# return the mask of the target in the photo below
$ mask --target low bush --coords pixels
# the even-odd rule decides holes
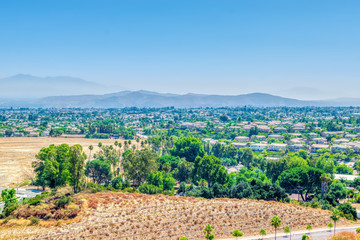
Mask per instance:
[[[62,196],[61,198],[55,201],[55,205],[56,209],[63,208],[71,202],[73,202],[73,198],[65,196]]]
[[[106,187],[105,187],[101,185],[96,184],[91,182],[89,182],[87,187],[94,193],[100,192],[101,191],[106,190]]]
[[[122,176],[118,176],[114,178],[111,180],[111,186],[115,189],[122,189],[122,184],[123,186],[122,181]]]
[[[32,217],[30,220],[32,225],[36,225],[39,224],[40,220],[40,219],[36,217]]]
[[[162,193],[162,189],[154,185],[146,183],[142,184],[141,184],[138,189],[141,193],[152,194],[157,194]]]
[[[1,217],[2,218],[10,216],[10,214],[14,211],[19,207],[18,203],[9,203],[8,206],[5,207],[2,212]]]

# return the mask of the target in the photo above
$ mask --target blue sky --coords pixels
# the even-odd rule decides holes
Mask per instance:
[[[2,0],[0,6],[0,78],[22,73],[40,76],[72,76],[113,86],[115,90],[127,89],[134,90],[142,89],[162,92],[183,93],[193,92],[198,93],[237,94],[255,92],[265,92],[300,98],[360,97],[360,1],[306,0],[177,0],[96,0],[56,0],[32,1]]]

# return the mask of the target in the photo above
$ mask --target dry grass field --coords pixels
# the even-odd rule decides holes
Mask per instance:
[[[84,148],[85,153],[89,154],[88,146],[93,144],[94,148],[93,153],[97,151],[97,146],[98,142],[102,142],[104,144],[112,144],[116,141],[114,139],[87,139],[80,137],[72,137],[58,137],[54,138],[50,137],[22,137],[0,138],[0,186],[7,186],[11,184],[23,182],[26,178],[33,177],[31,163],[35,160],[35,156],[41,148],[54,144],[58,145],[61,144],[66,143],[70,145],[81,144]],[[122,140],[117,140],[117,141],[122,142]]]
[[[257,235],[260,229],[264,228],[268,234],[274,232],[269,220],[276,214],[283,220],[283,225],[278,231],[283,233],[283,228],[292,222],[293,230],[305,230],[307,225],[311,224],[314,228],[325,227],[330,221],[331,212],[284,203],[251,200],[223,199],[215,199],[209,200],[198,198],[157,195],[148,195],[133,193],[109,192],[100,192],[95,194],[84,193],[73,196],[84,201],[84,209],[78,217],[71,223],[60,222],[56,225],[54,221],[49,228],[49,222],[41,221],[39,226],[25,226],[31,222],[27,220],[11,220],[0,229],[0,239],[135,239],[177,239],[186,234],[192,240],[204,238],[203,227],[210,223],[214,228],[216,239],[232,239],[231,233],[235,228],[244,232],[244,236],[250,236]],[[341,219],[336,226],[352,224],[351,222]]]

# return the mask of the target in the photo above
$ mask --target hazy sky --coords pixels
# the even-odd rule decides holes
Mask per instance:
[[[346,96],[351,97],[359,97],[360,83],[360,1],[304,0],[167,0],[125,0],[46,0],[42,1],[30,0],[0,0],[0,78],[22,73],[40,76],[72,76],[119,87],[113,89],[150,90],[163,92],[182,93],[192,92],[197,93],[236,94],[254,92],[268,92],[290,97],[317,98]]]

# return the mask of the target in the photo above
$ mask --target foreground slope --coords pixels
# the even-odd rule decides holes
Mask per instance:
[[[203,239],[203,227],[210,223],[214,228],[216,239],[231,238],[232,230],[237,229],[243,231],[245,236],[257,235],[260,229],[264,228],[268,233],[272,233],[273,229],[270,225],[270,219],[277,214],[283,221],[283,225],[277,232],[283,232],[283,227],[292,224],[293,230],[304,230],[309,223],[315,228],[324,227],[330,222],[331,211],[308,208],[286,203],[260,201],[243,199],[244,200],[230,199],[216,199],[208,200],[199,198],[156,195],[149,195],[134,193],[108,192],[84,193],[73,196],[75,200],[83,203],[82,211],[77,217],[67,224],[62,220],[52,225],[60,225],[48,227],[49,222],[42,220],[38,226],[12,226],[17,223],[29,224],[31,220],[11,220],[0,228],[0,239],[136,239],[177,239],[182,236],[187,236],[191,239]],[[352,224],[351,222],[341,219],[336,226]]]

